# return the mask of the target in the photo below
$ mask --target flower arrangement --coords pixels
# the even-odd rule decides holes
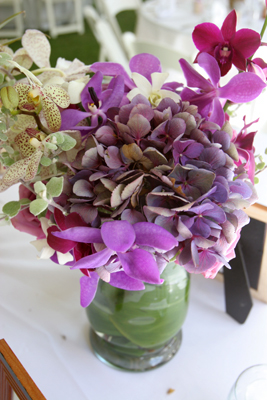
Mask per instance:
[[[129,290],[143,290],[144,283],[161,284],[161,273],[171,259],[182,265],[189,273],[200,273],[212,279],[223,265],[228,267],[243,226],[249,222],[243,209],[257,200],[254,184],[255,164],[253,141],[256,132],[250,132],[252,123],[245,123],[238,133],[231,126],[230,105],[249,102],[257,98],[265,87],[266,72],[264,60],[253,60],[252,56],[261,44],[261,35],[249,29],[242,29],[236,32],[236,14],[233,10],[226,18],[221,29],[210,23],[198,24],[193,33],[193,39],[199,51],[195,61],[210,78],[204,78],[183,58],[179,62],[187,82],[186,88],[180,83],[167,81],[168,74],[163,72],[159,60],[151,54],[138,54],[130,60],[131,77],[120,64],[99,61],[88,67],[78,60],[71,62],[59,58],[55,69],[49,65],[50,45],[45,35],[35,30],[27,30],[22,39],[22,48],[13,54],[7,43],[1,46],[0,60],[1,106],[0,159],[5,171],[0,182],[1,192],[18,183],[20,200],[7,203],[3,208],[1,221],[10,221],[15,228],[37,237],[32,243],[41,253],[40,257],[81,270],[81,306],[86,307],[94,298],[99,278],[113,286]],[[237,67],[237,74],[224,86],[220,86],[220,79],[233,67]],[[33,62],[39,68],[30,71]]]

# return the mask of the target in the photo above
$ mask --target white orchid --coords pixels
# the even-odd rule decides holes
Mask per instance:
[[[180,96],[176,93],[172,91],[166,89],[162,89],[162,87],[169,75],[168,73],[159,73],[157,72],[151,73],[151,77],[152,83],[149,82],[149,80],[139,73],[133,72],[132,75],[132,79],[137,87],[133,89],[127,94],[127,98],[131,101],[136,95],[141,94],[147,98],[154,107],[157,107],[161,100],[167,97],[172,99],[176,102],[180,102]]]

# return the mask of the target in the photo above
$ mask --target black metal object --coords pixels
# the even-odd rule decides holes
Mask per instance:
[[[249,224],[245,226],[242,230],[240,239],[236,247],[236,258],[230,261],[232,269],[224,268],[224,287],[226,312],[238,322],[242,324],[245,322],[253,305],[250,292],[250,288],[257,290],[259,282],[261,268],[263,249],[266,231],[266,225],[264,222],[251,218]]]
[[[224,286],[225,296],[226,312],[238,322],[240,323],[244,323],[248,316],[253,304],[250,292],[250,285],[246,268],[246,266],[240,242],[236,245],[236,257],[230,262],[232,269],[230,270],[224,267]]]

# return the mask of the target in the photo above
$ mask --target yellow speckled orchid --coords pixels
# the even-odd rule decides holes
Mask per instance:
[[[42,110],[49,129],[53,132],[55,132],[59,130],[61,123],[61,117],[60,112],[58,106],[62,108],[67,108],[70,103],[70,99],[68,94],[63,88],[56,86],[52,85],[48,85],[44,87],[40,85],[34,84],[29,85],[22,83],[18,83],[15,87],[19,95],[19,109],[23,110],[39,112]]]

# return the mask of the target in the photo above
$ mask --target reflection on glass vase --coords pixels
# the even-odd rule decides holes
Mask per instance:
[[[190,282],[188,273],[181,266],[170,261],[161,276],[164,280],[163,285],[155,285],[147,284],[144,291],[128,291],[116,288],[100,280],[94,301],[90,305],[86,310],[91,326],[90,339],[93,350],[99,359],[109,365],[122,369],[136,371],[145,371],[164,364],[174,356],[180,347],[182,336],[181,329],[187,313]]]

